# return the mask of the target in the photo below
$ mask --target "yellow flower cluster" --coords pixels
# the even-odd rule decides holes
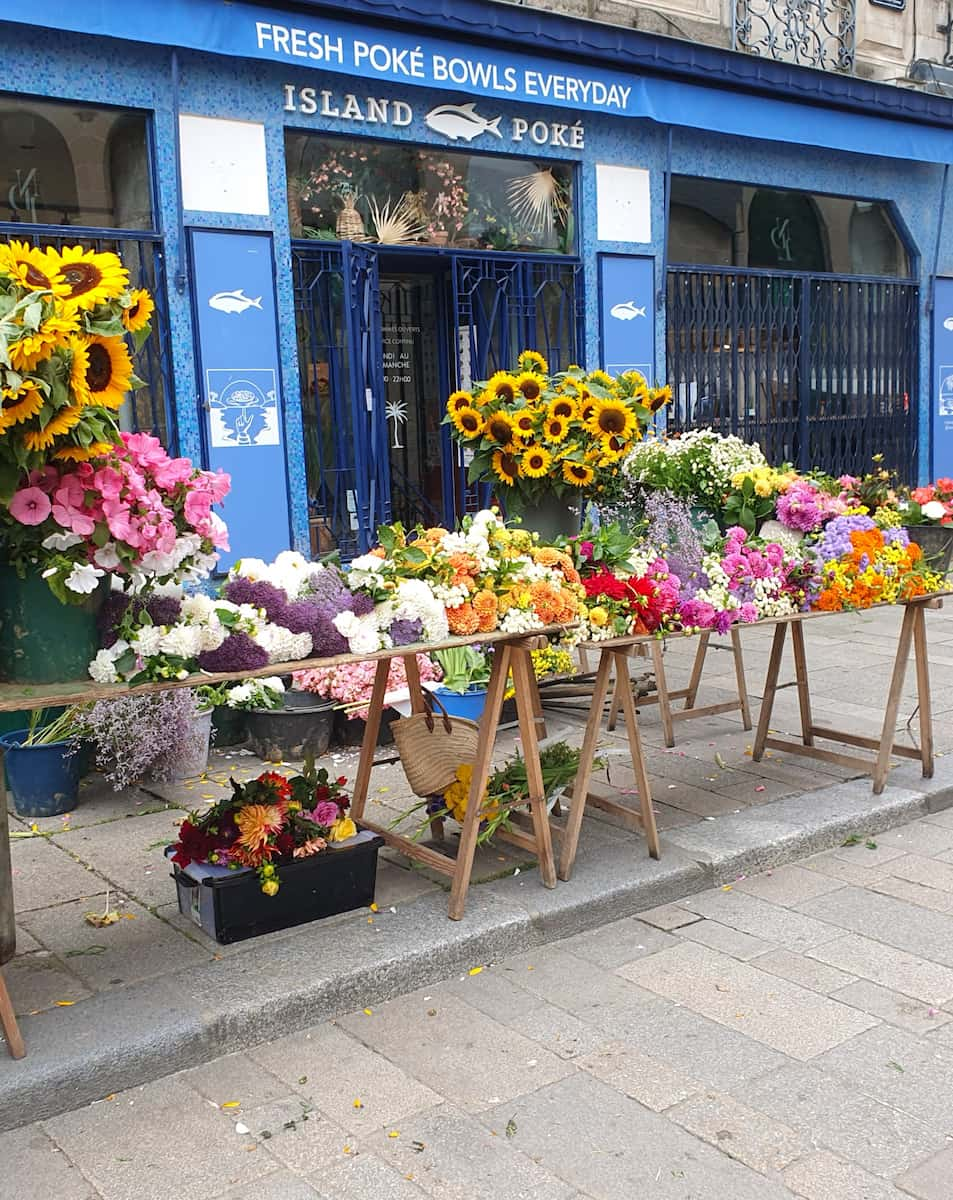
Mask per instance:
[[[784,492],[793,480],[797,478],[797,473],[792,471],[783,472],[769,466],[764,466],[738,472],[731,479],[732,489],[739,490],[748,478],[752,481],[756,495],[765,498]]]
[[[135,377],[126,336],[132,336],[137,346],[148,336],[155,303],[144,289],[128,290],[129,274],[116,254],[75,247],[41,249],[20,241],[0,242],[0,346],[6,346],[5,360],[0,356],[0,462],[23,471],[42,466],[48,457],[80,462],[106,451],[118,437],[115,414],[131,388],[142,385]]]
[[[446,419],[456,440],[475,450],[470,479],[497,480],[501,485],[533,495],[540,489],[559,492],[583,490],[597,494],[618,471],[622,460],[643,435],[651,419],[671,398],[671,388],[650,388],[643,376],[633,370],[616,378],[599,369],[588,373],[576,365],[550,376],[546,360],[537,351],[527,350],[519,356],[515,372],[500,371],[473,389],[456,391],[448,398]]]

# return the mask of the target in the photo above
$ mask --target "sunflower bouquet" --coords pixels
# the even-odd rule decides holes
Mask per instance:
[[[127,337],[138,350],[149,335],[154,303],[146,290],[129,288],[129,274],[117,255],[75,247],[39,249],[19,240],[0,244],[0,503],[8,503],[25,473],[42,468],[52,459],[61,464],[81,462],[106,452],[118,439],[117,413],[129,391],[144,385],[135,377]]]
[[[643,436],[654,415],[672,398],[669,387],[651,388],[643,376],[634,370],[615,377],[601,370],[587,372],[575,365],[550,376],[546,360],[537,351],[525,350],[518,358],[515,372],[501,371],[470,389],[454,391],[448,399],[445,422],[451,425],[453,438],[470,451],[469,482],[494,482],[509,506],[535,504],[549,494],[598,496],[614,485],[624,459]]]

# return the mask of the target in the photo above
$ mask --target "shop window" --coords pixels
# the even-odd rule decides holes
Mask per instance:
[[[393,244],[409,244],[507,251],[574,253],[572,165],[509,157],[483,155],[396,143],[346,140],[290,131],[285,136],[290,225],[293,237]]]
[[[0,221],[39,225],[148,230],[154,228],[151,193],[146,115],[117,109],[0,94]]]
[[[668,235],[668,259],[672,264],[764,269],[822,274],[909,277],[909,254],[886,202],[759,187],[737,183],[676,176],[672,177]]]

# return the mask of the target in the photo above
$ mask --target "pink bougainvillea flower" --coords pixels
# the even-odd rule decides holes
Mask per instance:
[[[30,526],[40,525],[50,514],[52,509],[51,501],[46,493],[37,486],[32,486],[16,491],[9,504],[8,510],[13,517],[22,524]]]

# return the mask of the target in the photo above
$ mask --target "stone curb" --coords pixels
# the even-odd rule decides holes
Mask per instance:
[[[0,1132],[48,1118],[111,1094],[447,978],[457,972],[544,944],[840,844],[852,833],[871,834],[953,805],[953,757],[939,760],[935,779],[923,783],[913,763],[898,767],[884,796],[872,796],[869,780],[853,780],[670,832],[663,840],[663,861],[632,857],[631,842],[620,842],[604,824],[581,844],[590,851],[578,859],[573,880],[550,891],[540,888],[534,871],[473,888],[464,921],[448,922],[444,892],[431,893],[374,920],[299,927],[293,936],[175,974],[95,996],[72,1009],[48,1011],[21,1021],[29,1055],[19,1062],[0,1058]]]

